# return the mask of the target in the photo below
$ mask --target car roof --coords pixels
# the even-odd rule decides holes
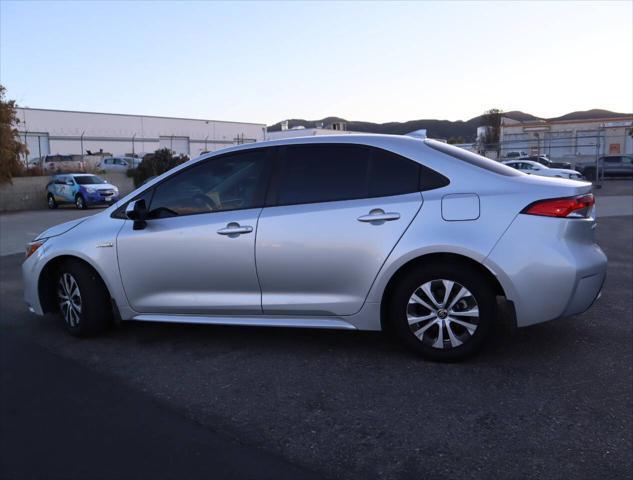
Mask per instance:
[[[372,146],[376,147],[389,149],[391,147],[406,145],[425,148],[430,148],[425,142],[438,140],[416,138],[403,135],[371,134],[343,134],[337,135],[332,135],[306,136],[282,139],[268,140],[233,146],[217,150],[195,157],[189,161],[198,160],[228,153],[246,150],[270,147],[312,144],[352,144]]]

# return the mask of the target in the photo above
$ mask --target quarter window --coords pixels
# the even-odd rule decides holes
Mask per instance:
[[[157,186],[149,209],[149,218],[160,218],[230,210],[254,208],[263,206],[266,187],[270,170],[267,150],[254,150],[210,159],[174,175]]]

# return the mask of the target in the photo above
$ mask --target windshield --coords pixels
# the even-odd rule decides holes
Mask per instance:
[[[107,183],[106,181],[97,176],[93,175],[83,175],[81,176],[75,176],[73,177],[77,184],[81,185],[96,184],[102,184]]]

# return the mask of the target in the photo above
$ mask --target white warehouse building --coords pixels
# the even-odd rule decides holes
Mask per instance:
[[[160,148],[168,148],[178,154],[183,154],[194,157],[205,151],[213,151],[237,144],[261,141],[265,139],[267,125],[252,123],[121,114],[85,112],[28,108],[17,108],[17,115],[20,121],[18,129],[21,140],[27,145],[29,152],[27,160],[37,159],[48,154],[83,154],[105,152],[115,155],[141,155],[151,153]]]

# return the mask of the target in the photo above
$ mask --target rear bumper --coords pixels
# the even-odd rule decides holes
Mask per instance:
[[[562,219],[519,214],[484,262],[497,276],[508,298],[515,305],[517,326],[522,327],[584,312],[593,304],[600,292],[606,276],[607,258],[594,239],[595,220],[591,219]]]

